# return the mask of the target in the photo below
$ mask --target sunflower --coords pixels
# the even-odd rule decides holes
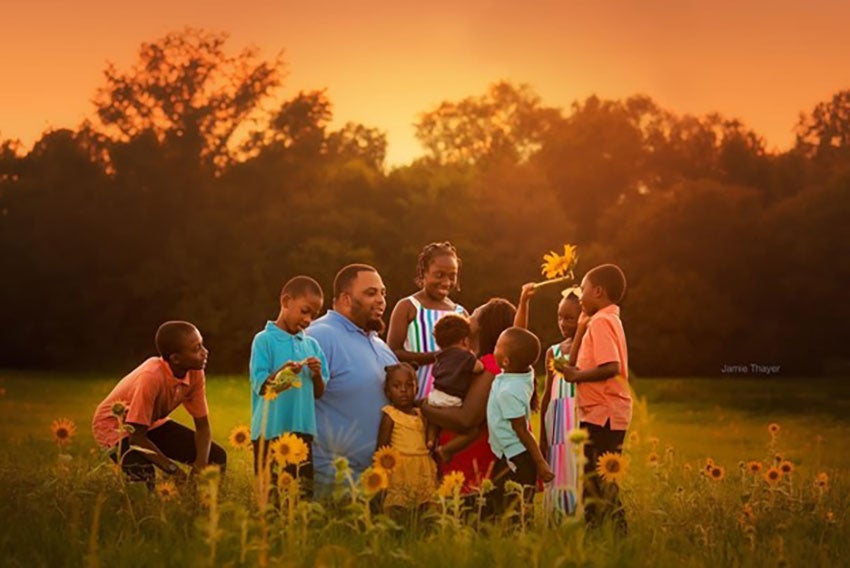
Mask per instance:
[[[633,431],[629,433],[628,441],[629,440],[629,445],[637,445],[641,442],[640,441],[639,435],[637,431]]]
[[[379,467],[370,467],[365,470],[361,476],[361,483],[366,494],[369,495],[373,495],[378,492],[387,488],[389,483],[387,472]]]
[[[174,482],[170,480],[165,480],[157,483],[155,490],[159,498],[163,501],[170,501],[178,496],[178,490]]]
[[[277,479],[277,483],[278,487],[281,492],[286,492],[290,491],[297,486],[298,482],[294,477],[287,472],[284,472],[279,475]]]
[[[117,400],[112,403],[111,408],[111,415],[117,418],[123,419],[126,415],[128,411],[128,403],[122,400]]]
[[[437,496],[445,498],[459,492],[463,486],[465,479],[464,474],[460,471],[453,471],[445,476],[437,491]]]
[[[772,486],[776,484],[782,478],[782,474],[781,470],[776,467],[771,467],[765,472],[764,477],[765,481]]]
[[[400,459],[400,455],[398,451],[389,446],[384,446],[375,452],[373,459],[374,466],[385,470],[388,472],[392,471],[396,466]]]
[[[774,437],[778,434],[781,429],[779,424],[777,423],[772,423],[768,425],[768,430],[770,434]]]
[[[659,462],[659,457],[657,453],[655,452],[651,452],[647,457],[647,463],[651,466],[657,466]]]
[[[72,420],[65,418],[52,421],[51,428],[55,442],[61,447],[68,445],[73,437],[76,435],[76,428],[75,424]]]
[[[704,467],[704,471],[706,474],[710,474],[711,470],[715,465],[715,464],[712,458],[707,458],[706,463]]]
[[[763,467],[762,463],[760,461],[752,460],[746,464],[746,470],[750,472],[751,474],[756,475],[760,473]]]
[[[725,476],[725,471],[723,467],[719,466],[713,466],[709,472],[709,476],[712,480],[719,481],[723,480]]]
[[[249,426],[239,425],[232,430],[228,439],[231,446],[237,449],[250,449],[252,446]]]
[[[309,449],[305,442],[295,434],[287,433],[282,436],[270,444],[270,449],[274,455],[275,460],[284,465],[288,464],[297,465],[302,464],[309,456]]]
[[[201,470],[199,476],[200,480],[204,482],[211,483],[216,483],[220,480],[221,476],[221,467],[216,464],[209,464]]]
[[[568,438],[570,443],[574,445],[579,445],[588,443],[589,437],[589,433],[587,429],[581,428],[572,428],[568,433]]]
[[[556,379],[563,379],[564,377],[563,372],[565,368],[569,366],[569,358],[566,356],[560,356],[558,357],[552,357],[547,360],[546,367],[550,374]]]
[[[609,482],[620,483],[625,476],[628,468],[628,460],[622,455],[610,452],[605,452],[599,458],[596,469],[597,472],[605,482]]]
[[[816,477],[813,483],[817,489],[828,489],[829,478],[826,472],[820,472]]]
[[[793,472],[794,468],[794,464],[786,459],[779,464],[779,468],[784,475],[789,475]]]
[[[564,245],[564,255],[559,255],[554,251],[544,255],[542,267],[542,273],[547,279],[551,279],[563,276],[571,272],[574,268],[578,259],[576,252],[576,247],[571,245]]]

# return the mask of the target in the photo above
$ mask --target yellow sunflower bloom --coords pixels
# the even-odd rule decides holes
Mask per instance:
[[[164,480],[156,484],[155,492],[162,501],[171,501],[179,495],[177,487],[173,481],[169,480]]]
[[[779,464],[779,468],[781,472],[785,475],[789,475],[793,472],[794,468],[794,464],[786,459]]]
[[[51,428],[55,442],[61,447],[68,445],[76,434],[76,428],[75,423],[71,420],[66,418],[63,418],[52,421]]]
[[[824,472],[820,472],[816,477],[813,483],[816,488],[824,490],[828,488],[829,480],[828,475]]]
[[[763,466],[761,462],[755,460],[751,460],[746,464],[746,468],[750,473],[754,475],[759,474],[762,470]]]
[[[250,449],[252,446],[251,442],[250,429],[248,426],[243,425],[239,425],[232,430],[228,439],[231,446],[237,449]]]
[[[776,467],[771,467],[764,473],[764,478],[767,483],[772,486],[779,482],[782,476],[782,473],[780,469]]]
[[[576,252],[576,247],[571,245],[564,245],[564,254],[560,255],[554,251],[544,255],[544,261],[541,267],[543,275],[548,279],[558,278],[572,272],[578,260]]]
[[[777,423],[772,423],[768,425],[768,429],[769,433],[773,436],[777,435],[781,429],[779,424]]]
[[[401,457],[398,451],[393,448],[385,445],[375,452],[373,459],[374,466],[383,469],[388,472],[392,471],[400,461]]]
[[[719,481],[723,480],[725,476],[725,470],[723,467],[714,465],[709,472],[709,476],[712,480]]]
[[[290,464],[295,465],[301,464],[307,460],[309,456],[309,448],[303,440],[294,434],[287,433],[282,436],[270,444],[270,450],[273,454],[275,460],[282,465]]]
[[[459,471],[453,471],[445,476],[441,484],[437,490],[437,495],[444,498],[449,497],[457,493],[459,493],[465,481],[465,477],[463,473]]]
[[[288,492],[294,490],[298,485],[298,480],[291,475],[287,472],[282,472],[277,479],[277,486],[281,492]]]
[[[597,472],[604,481],[618,484],[622,482],[628,469],[628,459],[622,455],[610,452],[605,452],[599,458],[596,469]]]
[[[659,455],[655,452],[650,452],[647,457],[647,461],[648,465],[653,466],[653,467],[658,465],[659,463]]]
[[[361,484],[366,494],[371,496],[378,492],[387,488],[389,483],[388,475],[386,471],[378,467],[370,467],[365,470],[361,476]]]

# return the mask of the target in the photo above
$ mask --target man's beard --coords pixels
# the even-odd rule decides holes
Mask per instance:
[[[362,302],[354,300],[352,304],[352,315],[354,319],[363,323],[357,323],[361,328],[368,332],[374,331],[379,334],[383,333],[386,326],[384,321],[380,318],[375,318],[371,317],[371,310],[365,308]]]
[[[382,334],[386,327],[385,323],[382,319],[378,318],[369,318],[366,323],[364,327],[365,331],[374,331],[378,333],[378,334]]]

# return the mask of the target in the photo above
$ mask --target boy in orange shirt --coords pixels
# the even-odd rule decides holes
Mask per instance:
[[[632,413],[632,400],[628,383],[628,358],[626,341],[618,304],[624,296],[626,288],[626,277],[618,266],[606,263],[590,270],[583,279],[581,303],[585,317],[580,321],[574,345],[576,366],[564,369],[564,380],[577,383],[576,394],[580,427],[589,431],[589,443],[585,445],[585,480],[584,497],[586,504],[586,520],[591,525],[597,525],[606,516],[611,516],[618,531],[626,532],[626,522],[617,484],[603,481],[597,472],[600,457],[607,452],[619,456]]]
[[[219,465],[223,472],[226,462],[226,454],[223,448],[212,442],[205,388],[204,370],[209,352],[204,346],[201,335],[193,324],[182,321],[171,321],[161,324],[154,340],[160,356],[148,359],[122,379],[98,406],[94,414],[92,425],[95,441],[110,452],[112,459],[121,461],[122,468],[131,480],[144,481],[152,490],[155,478],[155,467],[179,481],[185,480],[187,475],[178,463],[192,466],[192,470],[196,472],[209,464]],[[168,419],[168,415],[182,404],[194,419],[195,431]],[[123,405],[123,423],[130,428],[120,430],[116,411],[121,407],[117,403]],[[137,446],[147,451],[130,450],[130,446]]]

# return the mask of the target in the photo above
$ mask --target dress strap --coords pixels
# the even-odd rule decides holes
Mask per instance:
[[[418,311],[423,308],[422,307],[421,303],[416,299],[414,295],[411,295],[406,298],[407,299],[413,304],[417,311]]]

